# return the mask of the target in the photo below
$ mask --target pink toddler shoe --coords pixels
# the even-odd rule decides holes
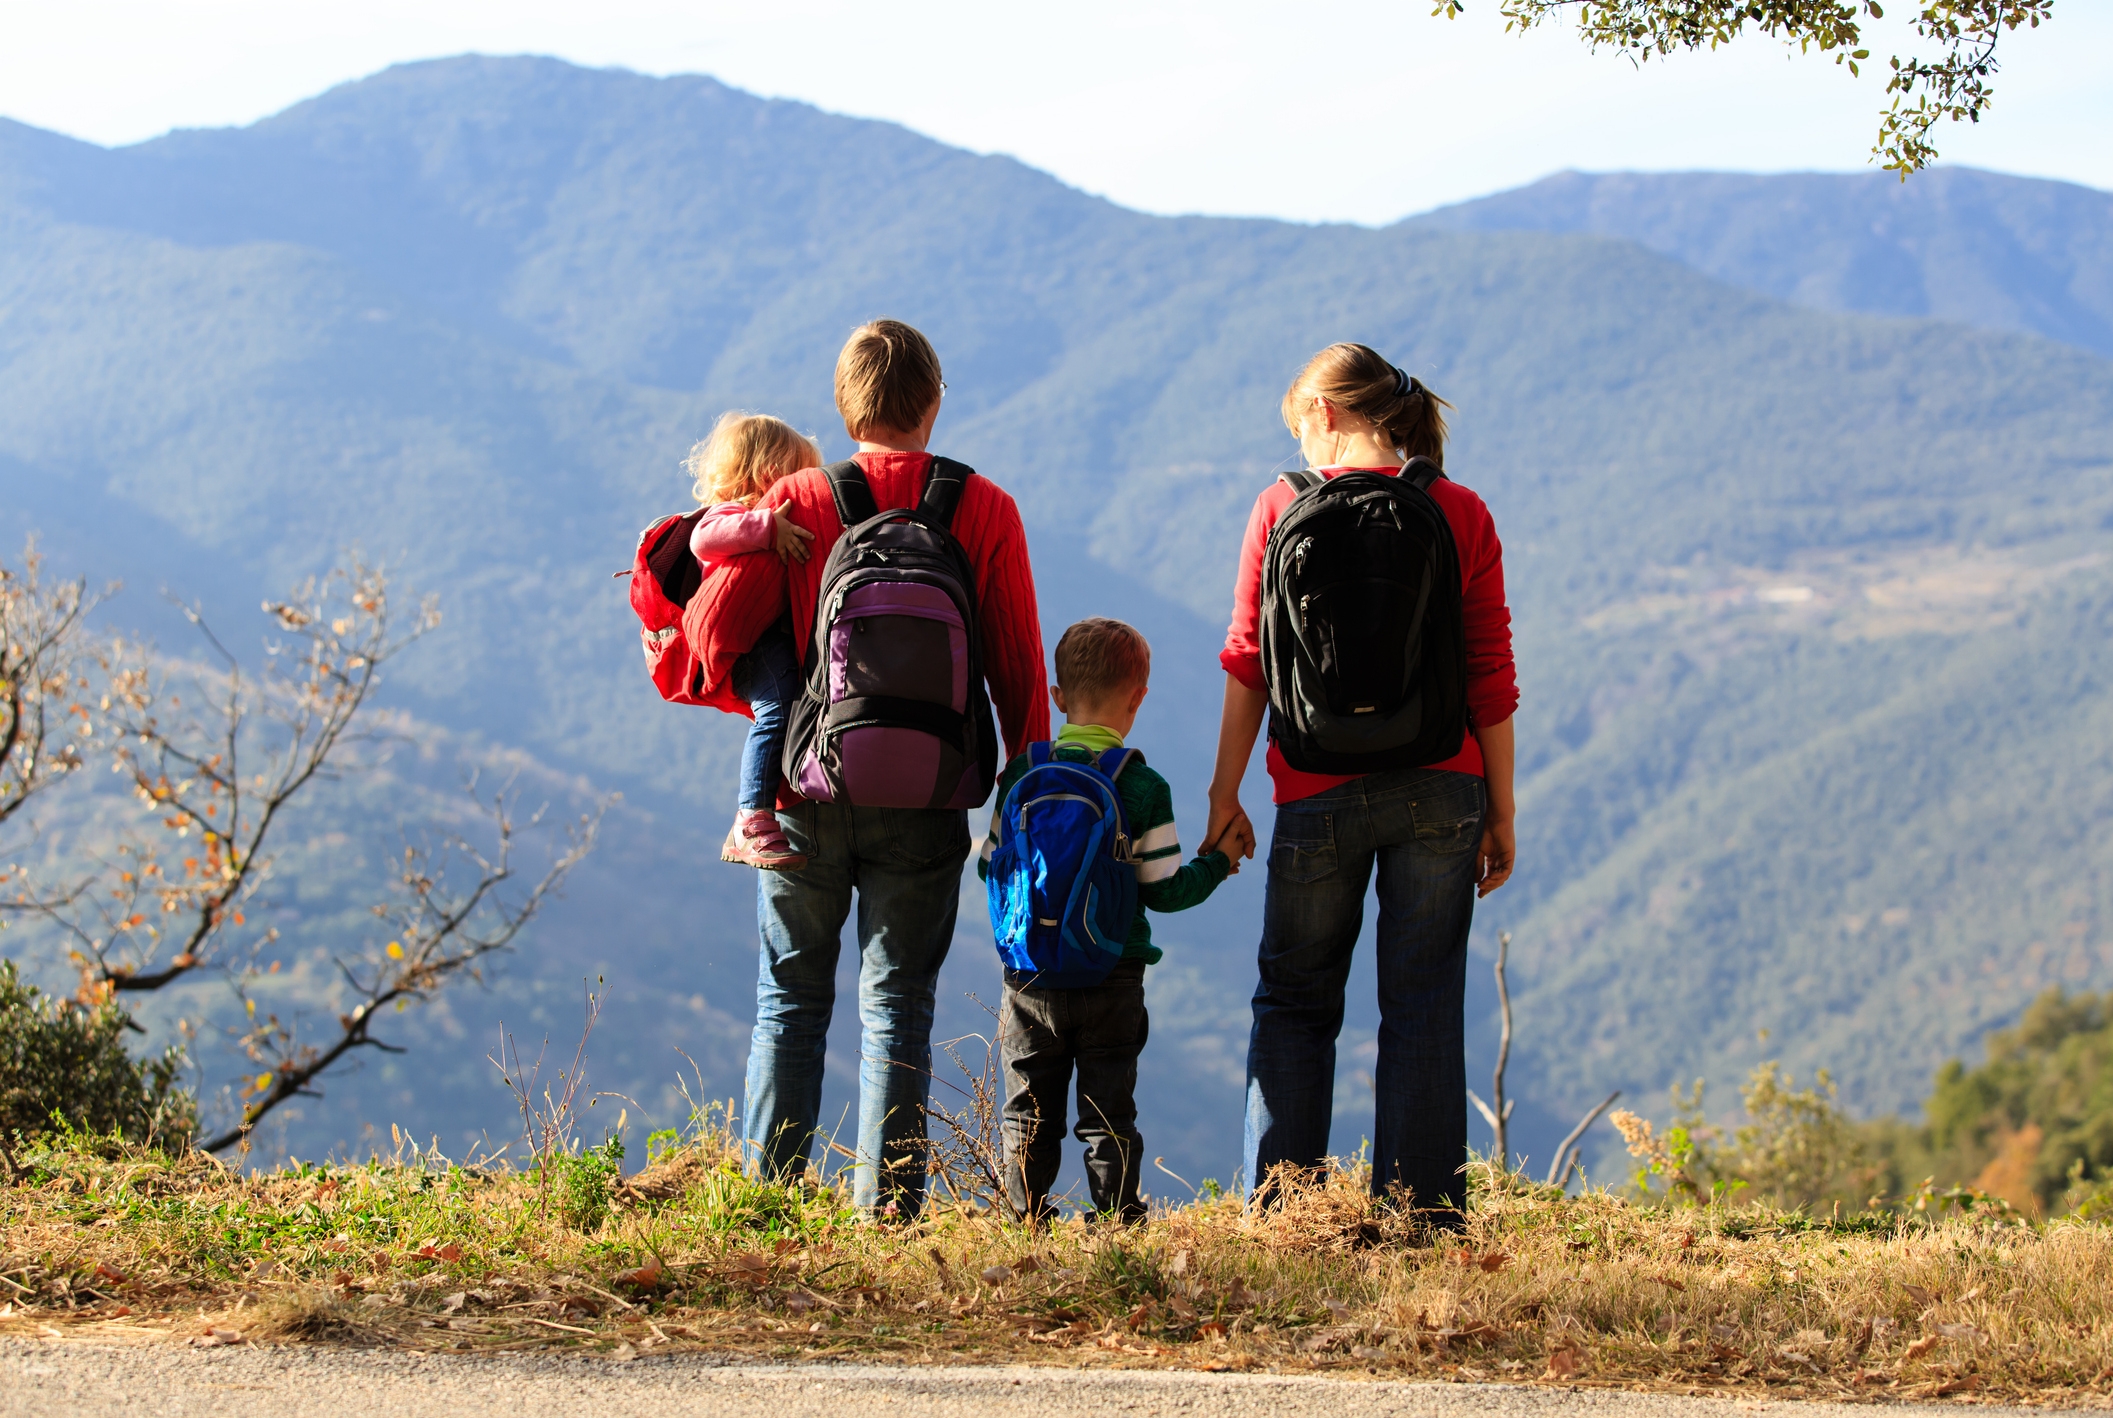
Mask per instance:
[[[807,865],[807,858],[793,849],[784,834],[775,813],[765,810],[744,810],[739,812],[722,849],[722,860],[766,870],[799,871]]]

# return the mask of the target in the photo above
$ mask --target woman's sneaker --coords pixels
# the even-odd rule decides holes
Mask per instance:
[[[766,870],[783,871],[799,871],[807,865],[807,858],[792,847],[786,838],[775,814],[766,810],[742,810],[738,814],[722,849],[722,860]]]

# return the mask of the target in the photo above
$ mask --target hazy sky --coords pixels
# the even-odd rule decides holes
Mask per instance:
[[[1858,170],[1865,165],[1896,25],[1873,37],[1874,60],[1861,78],[1762,41],[1636,70],[1616,54],[1591,54],[1566,29],[1507,36],[1493,0],[1474,0],[1461,20],[1432,18],[1430,0],[1305,0],[1299,4],[1162,0],[1026,5],[963,0],[773,0],[769,3],[653,0],[0,0],[0,114],[109,145],[136,141],[173,128],[241,124],[396,61],[466,52],[545,54],[650,73],[703,72],[757,93],[808,100],[832,111],[891,119],[961,147],[1009,154],[1138,209],[1374,222],[1523,183],[1558,169]],[[1994,115],[1978,128],[1939,133],[1947,160],[2113,188],[2113,3],[2061,0],[2050,26],[2005,37]]]

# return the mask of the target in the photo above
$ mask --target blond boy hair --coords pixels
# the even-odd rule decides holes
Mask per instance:
[[[694,446],[684,463],[693,480],[692,494],[702,506],[736,502],[752,508],[772,484],[798,470],[821,465],[821,454],[816,443],[776,417],[736,410],[722,414],[708,437]]]
[[[859,326],[848,339],[835,366],[835,403],[848,432],[856,439],[877,432],[907,433],[916,430],[943,392],[940,361],[930,341],[912,326],[895,319],[878,319]]]

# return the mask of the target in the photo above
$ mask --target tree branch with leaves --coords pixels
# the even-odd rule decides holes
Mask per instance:
[[[1880,0],[1498,0],[1508,30],[1528,30],[1565,16],[1575,16],[1580,36],[1595,50],[1605,46],[1623,52],[1639,64],[1680,51],[1717,50],[1750,32],[1829,57],[1855,75],[1871,57],[1863,35],[1865,23],[1884,19]],[[1922,0],[1910,20],[1917,39],[1937,46],[1937,58],[1893,55],[1874,156],[1903,177],[1925,168],[1939,156],[1932,135],[1940,122],[1978,122],[1992,105],[1999,39],[2016,28],[2035,28],[2051,18],[2052,0]],[[1456,18],[1466,7],[1466,0],[1439,0],[1433,14]]]
[[[99,889],[62,892],[66,905],[42,913],[73,940],[85,1004],[119,993],[156,991],[226,956],[230,935],[248,925],[245,907],[270,877],[272,845],[291,803],[314,782],[343,770],[345,752],[368,736],[362,720],[385,664],[439,624],[437,605],[430,597],[417,608],[408,632],[393,627],[386,575],[355,556],[344,565],[263,606],[278,635],[267,641],[262,672],[250,676],[194,607],[183,609],[213,650],[217,665],[161,668],[138,647],[120,645],[105,655],[104,715],[116,736],[116,766],[163,832],[159,841],[128,841],[98,865]],[[253,949],[275,938],[268,930],[253,942]]]
[[[319,1039],[300,1020],[257,1009],[261,954],[281,937],[267,921],[254,926],[295,806],[316,786],[364,765],[357,748],[385,737],[372,710],[383,667],[440,623],[434,600],[420,601],[405,627],[393,613],[386,573],[355,555],[263,609],[270,621],[260,668],[252,674],[193,606],[183,609],[212,652],[206,662],[170,661],[123,641],[90,655],[80,637],[83,587],[39,588],[34,560],[24,578],[2,582],[10,663],[43,668],[10,681],[39,687],[12,720],[22,725],[8,775],[22,799],[81,763],[77,745],[54,755],[51,705],[78,691],[79,736],[107,750],[153,827],[102,850],[75,849],[76,874],[33,890],[26,877],[8,905],[16,917],[36,917],[67,941],[80,978],[76,1007],[100,1011],[208,972],[224,979],[242,1013],[228,1034],[251,1064],[235,1122],[202,1145],[210,1152],[246,1145],[256,1123],[293,1096],[318,1096],[317,1079],[359,1049],[394,1049],[372,1033],[376,1013],[428,999],[457,980],[481,978],[484,962],[510,946],[595,844],[602,809],[583,814],[544,870],[521,890],[516,823],[519,802],[512,784],[485,800],[469,789],[490,830],[406,841],[396,864],[391,899],[371,908],[383,932],[358,958],[334,962],[351,1001]],[[522,825],[541,827],[547,810],[538,807]],[[100,693],[89,707],[85,690],[99,679]]]
[[[42,558],[32,541],[19,570],[0,563],[0,823],[6,823],[43,792],[84,765],[82,742],[93,741],[96,731],[89,692],[96,656],[86,637],[84,618],[96,602],[80,579],[49,584],[44,578]],[[0,889],[13,884],[13,868],[0,868]]]
[[[595,845],[602,810],[585,815],[569,830],[567,845],[523,896],[508,901],[502,890],[515,876],[514,792],[509,787],[485,804],[497,844],[488,854],[464,836],[452,835],[437,847],[405,845],[401,858],[395,902],[372,907],[390,938],[355,962],[339,959],[335,966],[356,1002],[337,1016],[335,1032],[323,1043],[304,1042],[296,1025],[269,1013],[260,1019],[242,978],[234,983],[251,1023],[238,1040],[251,1060],[268,1065],[245,1085],[241,1121],[200,1146],[213,1153],[243,1144],[259,1121],[279,1105],[296,1096],[317,1096],[314,1080],[355,1050],[403,1051],[371,1034],[376,1015],[427,999],[458,979],[480,979],[483,962],[508,948]],[[450,868],[466,868],[467,885],[449,886]],[[529,820],[535,826],[544,815],[540,809]]]

